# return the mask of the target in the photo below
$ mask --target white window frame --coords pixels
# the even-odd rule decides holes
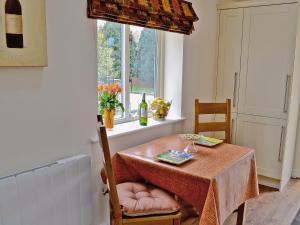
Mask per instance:
[[[124,113],[124,117],[120,119],[115,119],[115,124],[119,124],[128,122],[133,121],[138,119],[138,117],[131,114],[130,99],[130,87],[129,83],[130,71],[130,42],[129,44],[130,26],[128,25],[122,25],[121,28],[122,52],[122,70],[121,74],[122,80],[122,99],[125,109]],[[155,97],[163,97],[164,91],[164,76],[163,78],[164,70],[164,56],[165,48],[164,44],[165,38],[164,32],[157,30],[157,61],[155,87]]]

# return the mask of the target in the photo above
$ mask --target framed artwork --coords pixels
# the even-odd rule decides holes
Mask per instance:
[[[0,66],[3,67],[30,66],[42,67],[47,65],[47,42],[46,27],[45,4],[45,0],[0,0]]]

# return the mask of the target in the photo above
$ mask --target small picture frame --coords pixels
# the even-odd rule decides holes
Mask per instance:
[[[24,67],[28,66],[37,67],[43,67],[47,66],[47,44],[46,25],[45,4],[45,0],[0,0],[0,67]]]

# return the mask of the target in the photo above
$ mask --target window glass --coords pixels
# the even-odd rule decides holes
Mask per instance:
[[[120,24],[98,20],[97,27],[98,31],[97,34],[98,52],[97,50],[98,56],[98,84],[106,84],[117,83],[122,86],[122,28]],[[122,118],[123,114],[121,111],[116,111],[116,118]],[[119,95],[121,101],[122,99],[122,95]]]
[[[129,79],[130,95],[131,113],[136,113],[138,109],[138,106],[141,101],[143,93],[146,93],[147,101],[148,102],[152,101],[155,95],[156,84],[157,56],[157,35],[155,30],[139,27],[134,26],[130,26],[129,43],[130,41],[130,75]]]
[[[129,120],[136,118],[139,105],[142,99],[142,94],[146,93],[147,102],[150,103],[157,94],[157,58],[158,38],[156,30],[133,26],[123,25],[116,23],[109,22],[98,20],[97,25],[97,47],[98,69],[98,84],[109,84],[116,83],[120,85],[123,90],[121,95],[119,95],[120,101],[124,102],[125,112],[117,111],[115,118],[118,120],[122,119]],[[129,85],[125,88],[124,81],[128,81]],[[123,56],[129,57],[124,60]]]

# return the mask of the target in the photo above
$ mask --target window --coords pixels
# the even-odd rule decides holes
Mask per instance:
[[[121,85],[123,91],[120,97],[124,105],[125,109],[124,113],[120,111],[116,112],[116,118],[117,122],[123,122],[133,120],[137,118],[138,106],[141,101],[143,93],[146,93],[148,103],[161,93],[160,82],[161,78],[160,73],[161,45],[162,33],[156,30],[140,27],[125,25],[98,20],[97,27],[98,76],[98,84],[104,84],[117,83]]]

